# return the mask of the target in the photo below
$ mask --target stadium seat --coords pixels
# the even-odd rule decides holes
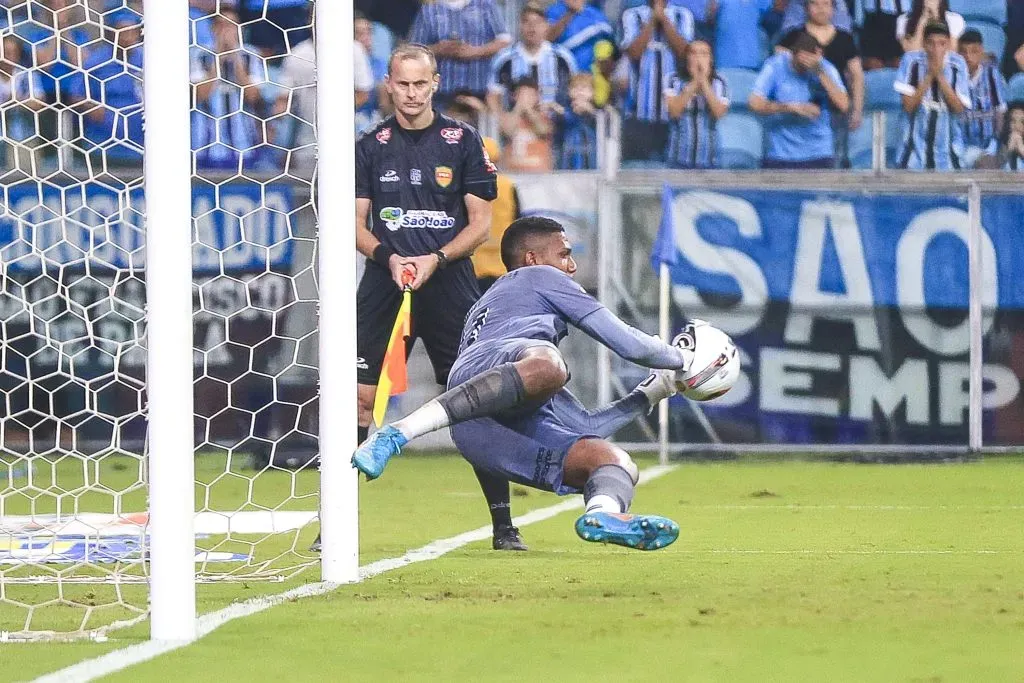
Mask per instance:
[[[718,123],[717,129],[719,138],[719,166],[728,169],[755,169],[760,167],[763,150],[763,131],[760,121],[756,116],[746,113],[728,113]]]
[[[1019,101],[1024,101],[1024,73],[1018,73],[1011,78],[1008,84],[1008,98],[1010,102]]]
[[[725,81],[727,86],[732,109],[740,108],[746,109],[749,96],[758,75],[757,71],[741,68],[723,68],[717,72]]]
[[[865,112],[863,123],[859,129],[849,132],[849,156],[853,169],[862,170],[868,170],[872,169],[873,151],[873,118],[870,112]]]
[[[902,104],[900,95],[893,88],[897,73],[895,69],[878,69],[865,72],[865,107],[866,111],[897,109],[901,108]]]
[[[1007,39],[1006,34],[1001,24],[997,24],[989,21],[979,20],[974,20],[968,23],[968,28],[972,28],[977,30],[981,33],[983,40],[983,45],[985,52],[996,55],[998,59],[1001,59],[1004,52]]]
[[[950,0],[950,10],[962,14],[970,24],[973,20],[981,19],[1003,26],[1007,20],[1007,0]]]

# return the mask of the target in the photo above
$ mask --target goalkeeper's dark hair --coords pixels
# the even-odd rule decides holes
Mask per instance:
[[[513,270],[522,264],[524,252],[528,250],[528,243],[531,237],[564,232],[564,227],[558,221],[542,216],[526,216],[513,221],[503,234],[501,242],[501,259],[507,270]]]

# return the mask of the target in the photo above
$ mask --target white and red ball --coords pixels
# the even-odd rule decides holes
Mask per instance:
[[[738,351],[733,341],[727,334],[705,322],[700,320],[692,320],[674,340],[674,344],[693,352],[693,360],[687,370],[676,372],[676,385],[679,392],[688,398],[698,401],[709,401],[728,392],[737,381],[740,370],[740,361]]]

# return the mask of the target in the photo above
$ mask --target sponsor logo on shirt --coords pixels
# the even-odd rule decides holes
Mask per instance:
[[[485,163],[485,167],[488,172],[492,173],[496,173],[497,170],[496,167],[490,159],[485,147],[483,150],[483,156]]]
[[[390,127],[380,130],[375,136],[377,141],[382,145],[387,145],[391,137],[392,132]]]
[[[379,181],[383,183],[392,183],[401,182],[397,172],[394,170],[387,170],[383,175],[379,177]]]
[[[414,168],[410,170],[410,180],[411,184],[416,185],[422,185],[422,178],[421,169]]]
[[[461,141],[463,134],[463,130],[460,128],[445,128],[441,129],[441,135],[448,144],[457,144]]]
[[[451,184],[453,177],[453,173],[451,167],[445,166],[437,166],[435,169],[435,182],[442,188],[446,188]]]
[[[385,207],[380,210],[379,216],[389,231],[396,231],[401,228],[426,229],[435,229],[442,230],[454,227],[455,219],[443,211],[421,210],[404,211],[401,207]]]

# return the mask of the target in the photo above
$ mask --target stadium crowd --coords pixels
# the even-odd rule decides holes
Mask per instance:
[[[621,122],[624,166],[694,168],[870,168],[874,126],[884,121],[888,166],[913,169],[1023,168],[1024,158],[1024,0],[487,0],[358,0],[353,47],[357,130],[363,130],[390,112],[384,82],[390,48],[404,39],[429,46],[437,56],[441,82],[437,100],[445,112],[476,125],[499,141],[505,171],[596,168],[598,117],[613,110]],[[142,144],[141,7],[140,0],[0,0],[0,104],[2,137],[22,148],[53,154],[64,144],[99,165],[139,164]],[[314,57],[310,0],[189,0],[192,21],[193,144],[197,167],[215,169],[310,168],[314,157]]]

